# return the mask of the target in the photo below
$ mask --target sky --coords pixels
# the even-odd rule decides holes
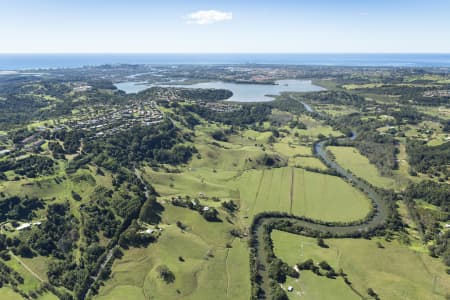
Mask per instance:
[[[450,53],[450,0],[287,0],[225,0],[221,1],[185,0],[72,0],[0,0],[0,53]]]

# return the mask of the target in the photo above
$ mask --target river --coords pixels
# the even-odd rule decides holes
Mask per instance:
[[[282,220],[292,222],[297,225],[312,229],[320,232],[324,234],[331,233],[341,237],[352,236],[353,234],[368,231],[384,224],[388,214],[388,207],[386,202],[378,195],[374,189],[364,182],[339,165],[328,156],[326,150],[326,140],[322,140],[314,145],[314,149],[317,156],[321,157],[322,159],[329,168],[333,169],[356,187],[363,191],[373,202],[376,208],[375,214],[368,220],[364,222],[346,225],[339,224],[331,225],[320,224],[306,220],[302,220],[296,217],[282,216],[268,216],[263,218],[259,218],[252,226],[254,230],[251,234],[257,241],[254,247],[254,252],[256,260],[255,263],[258,266],[260,279],[258,283],[252,281],[252,285],[258,285],[262,290],[264,295],[262,299],[268,298],[271,293],[270,280],[268,272],[269,268],[267,265],[268,256],[264,238],[264,229],[272,223]],[[303,103],[307,111],[312,112],[316,112],[310,105]],[[352,132],[351,140],[356,137],[356,132]]]

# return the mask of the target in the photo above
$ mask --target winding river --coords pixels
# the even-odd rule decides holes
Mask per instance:
[[[252,225],[253,229],[251,233],[252,237],[257,241],[254,247],[256,260],[255,262],[257,266],[262,266],[257,268],[260,279],[259,283],[252,282],[252,286],[256,284],[262,289],[263,293],[266,297],[270,295],[271,291],[269,283],[270,281],[268,273],[269,268],[267,264],[268,258],[265,248],[264,235],[264,227],[280,220],[289,221],[296,224],[325,234],[328,233],[341,237],[350,237],[356,233],[367,232],[384,224],[387,217],[388,211],[387,203],[385,203],[372,187],[363,181],[356,177],[332,160],[326,153],[326,145],[327,141],[323,140],[315,144],[314,148],[316,155],[320,157],[329,168],[333,169],[339,174],[345,178],[355,186],[364,192],[372,201],[375,208],[375,214],[370,218],[363,222],[354,222],[348,225],[337,224],[333,225],[318,224],[310,221],[295,217],[282,216],[278,217],[274,216],[259,218],[255,219]],[[314,112],[313,108],[306,103],[302,103],[307,111]],[[357,136],[354,131],[351,140]]]

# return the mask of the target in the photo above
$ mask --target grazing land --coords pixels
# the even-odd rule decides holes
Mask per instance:
[[[392,178],[388,177],[384,177],[379,174],[379,172],[375,166],[371,164],[367,158],[359,153],[357,149],[350,147],[327,147],[336,158],[336,162],[343,167],[347,168],[357,176],[362,178],[371,183],[379,187],[390,188],[396,188],[396,182]]]
[[[83,68],[49,70],[37,77],[19,74],[0,75],[0,299],[19,299],[278,299],[447,299],[449,294],[450,252],[450,203],[450,136],[448,84],[448,69],[327,67],[249,65],[245,67],[180,65],[176,66],[115,65]],[[241,83],[274,84],[278,79],[307,78],[327,89],[319,92],[285,92],[264,103],[233,103],[227,100],[233,91],[195,88],[188,83],[223,81]],[[126,93],[116,88],[119,82],[146,82],[150,87],[137,93]],[[160,86],[180,79],[181,74],[188,77],[183,86]]]
[[[402,298],[411,299],[437,299],[445,297],[450,287],[448,279],[444,273],[442,264],[436,259],[431,258],[427,254],[414,251],[395,241],[389,242],[378,238],[370,240],[360,239],[327,239],[328,248],[322,248],[317,245],[316,239],[300,236],[278,231],[274,231],[272,235],[276,255],[291,265],[304,261],[310,258],[317,263],[321,261],[327,261],[335,270],[342,269],[352,283],[352,287],[361,293],[365,293],[368,288],[373,288],[382,299],[395,299]],[[338,281],[342,289],[352,290],[340,279],[330,279],[326,278],[321,281]],[[314,299],[313,297],[309,298],[305,290],[305,299]],[[298,286],[303,289],[301,281]],[[330,294],[335,287],[331,286]],[[326,283],[322,288],[327,289]],[[317,276],[311,272],[307,273]]]

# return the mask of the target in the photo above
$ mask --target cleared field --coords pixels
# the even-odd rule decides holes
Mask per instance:
[[[262,211],[285,211],[317,219],[332,221],[348,221],[362,218],[369,212],[370,204],[364,194],[354,188],[339,177],[310,172],[300,169],[287,167],[283,168],[260,170],[253,170],[246,172],[236,180],[235,184],[239,192],[242,207],[241,212],[250,217]]]
[[[323,164],[320,160],[314,157],[294,157],[290,159],[289,163],[294,166],[305,167],[318,169],[322,170],[326,170],[327,166]]]
[[[370,209],[370,203],[364,194],[350,185],[339,177],[310,172],[300,169],[294,169],[294,176],[292,213],[326,221],[346,221],[360,219],[366,216]]]
[[[23,284],[18,285],[18,288],[23,291],[27,292],[35,290],[39,288],[41,284],[41,282],[32,274],[21,264],[17,260],[15,257],[11,257],[10,261],[3,262],[7,265],[19,273],[20,273],[24,280]]]
[[[248,260],[248,252],[245,241],[233,240],[229,233],[232,225],[226,222],[216,223],[207,222],[196,212],[181,208],[166,205],[163,217],[164,230],[157,243],[150,245],[146,248],[132,248],[126,251],[124,257],[114,263],[112,270],[112,277],[100,290],[99,299],[248,299],[250,295],[250,284]],[[175,282],[167,285],[159,278],[155,269],[162,264],[167,265],[175,276]],[[189,228],[182,232],[174,223],[179,220]],[[232,248],[227,248],[226,243],[232,243]],[[179,260],[181,256],[184,261]]]
[[[303,155],[313,156],[312,155],[312,148],[307,146],[291,145],[287,143],[275,143],[274,146],[274,150],[279,153],[286,156]]]
[[[48,280],[47,275],[48,265],[50,261],[51,260],[47,258],[42,256],[37,256],[33,258],[20,258],[28,267],[42,279],[44,280]]]
[[[307,136],[316,137],[321,134],[327,136],[331,135],[332,136],[342,136],[342,133],[338,131],[332,129],[330,126],[324,125],[319,121],[316,120],[311,117],[307,116],[301,116],[300,119],[306,125],[308,129],[306,130],[300,130],[296,129],[292,131],[294,132],[298,132],[300,136]]]
[[[188,195],[196,198],[200,192],[209,197],[230,198],[233,194],[233,190],[227,187],[227,183],[237,174],[233,171],[219,171],[215,172],[210,168],[205,168],[191,168],[182,173],[175,173],[157,172],[147,168],[145,172],[145,177],[155,188],[158,193],[162,196]]]
[[[23,300],[24,298],[19,294],[15,292],[14,291],[13,289],[7,286],[2,286],[4,287],[0,288],[0,299],[15,300]]]
[[[291,292],[287,292],[289,299],[298,299],[313,300],[317,299],[324,300],[357,300],[361,299],[358,295],[351,290],[345,283],[343,279],[339,277],[335,279],[329,279],[323,276],[318,276],[310,271],[306,271],[301,273],[300,279],[295,279],[288,277],[285,284],[283,286],[285,290],[287,286],[291,286],[295,289]]]
[[[341,147],[331,146],[326,148],[331,151],[336,158],[337,163],[343,167],[350,170],[355,175],[364,179],[374,185],[379,187],[388,188],[396,188],[396,183],[394,179],[388,177],[384,177],[379,174],[378,169],[374,165],[369,162],[368,158],[362,155],[356,148],[350,147]]]
[[[272,235],[276,255],[291,265],[304,261],[310,258],[317,262],[325,260],[336,270],[342,268],[357,291],[365,295],[368,288],[372,288],[382,299],[444,299],[450,288],[450,282],[444,266],[440,260],[431,258],[427,253],[416,252],[397,242],[389,242],[379,239],[368,240],[362,239],[329,239],[325,241],[329,248],[320,248],[314,239],[278,231],[274,231]],[[326,290],[328,286],[316,284],[321,294],[331,292]],[[380,242],[384,248],[378,248],[375,242]],[[304,299],[318,299],[305,297]],[[306,288],[300,285],[300,289]]]
[[[343,85],[343,89],[344,88],[348,90],[360,89],[373,88],[381,87],[385,84],[377,83],[370,83],[368,84],[347,84]]]
[[[248,171],[235,180],[234,184],[239,191],[239,195],[241,200],[241,212],[246,216],[250,217],[260,212],[267,211],[290,211],[290,194],[292,178],[292,168],[276,168],[278,169],[254,170]]]

